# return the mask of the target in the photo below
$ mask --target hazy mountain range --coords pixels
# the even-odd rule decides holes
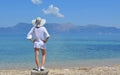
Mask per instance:
[[[106,27],[98,25],[91,25],[93,24],[84,26],[77,25],[73,25],[69,23],[64,24],[52,23],[47,23],[45,26],[49,32],[49,33],[53,35],[57,35],[62,34],[62,35],[73,34],[90,35],[109,35],[116,34],[120,35],[120,29],[115,27]],[[0,27],[0,35],[26,35],[33,25],[32,24],[24,23],[20,23],[16,25],[11,27]]]

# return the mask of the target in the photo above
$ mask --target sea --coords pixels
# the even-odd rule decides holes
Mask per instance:
[[[55,67],[62,68],[73,67],[98,66],[104,66],[115,65],[119,65],[120,63],[120,35],[83,35],[75,34],[77,35],[70,34],[68,35],[51,35],[46,45],[47,45],[47,56],[45,66],[48,68],[57,68]],[[32,43],[28,40],[27,40],[25,35],[23,36],[12,36],[8,35],[10,36],[1,36],[0,39],[0,69],[30,69],[34,67],[36,67],[35,62],[33,43]],[[42,58],[41,52],[40,50],[40,62]]]

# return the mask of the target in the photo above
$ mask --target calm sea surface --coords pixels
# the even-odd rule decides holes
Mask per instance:
[[[87,63],[89,60],[89,63],[93,64],[96,62],[93,63],[92,60],[95,61],[97,62],[95,63],[100,63],[97,61],[102,61],[102,63],[107,63],[113,61],[113,63],[115,62],[119,62],[120,56],[120,41],[119,36],[113,35],[115,36],[86,36],[76,35],[70,36],[72,35],[66,36],[58,36],[52,35],[54,36],[51,36],[47,44],[47,55],[46,66],[50,67],[53,66],[70,66],[71,64],[77,66],[87,65],[88,63]],[[33,44],[28,40],[27,40],[25,36],[20,36],[12,37],[8,36],[6,37],[0,37],[0,69],[5,68],[26,68],[35,67],[34,56]],[[40,56],[41,58],[41,53]],[[106,61],[107,60],[109,61]]]

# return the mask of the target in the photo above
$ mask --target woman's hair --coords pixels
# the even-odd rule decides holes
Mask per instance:
[[[41,20],[40,22],[40,20],[36,20],[35,24],[38,25],[40,25]]]

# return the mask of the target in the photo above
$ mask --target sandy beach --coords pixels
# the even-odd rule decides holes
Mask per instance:
[[[97,67],[81,67],[67,68],[48,68],[49,72],[48,75],[120,75],[120,65],[116,65],[112,66],[103,66],[99,67],[101,66]],[[31,75],[31,70],[29,69],[30,70],[25,69],[27,70],[18,69],[20,70],[0,70],[0,75]]]

